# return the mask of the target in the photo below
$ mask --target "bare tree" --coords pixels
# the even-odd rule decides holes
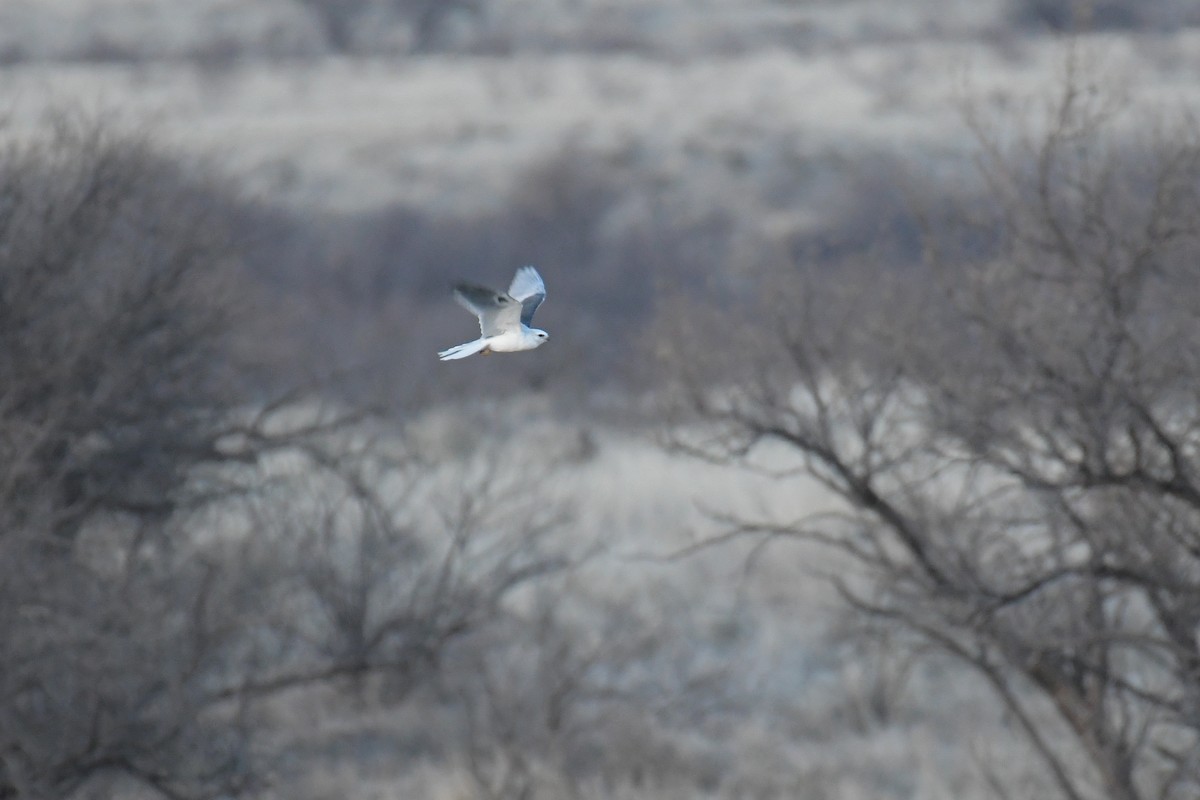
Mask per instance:
[[[565,505],[533,490],[539,483],[505,442],[472,442],[467,456],[416,454],[380,424],[294,392],[267,403],[244,389],[239,368],[238,242],[231,233],[237,195],[138,138],[66,121],[37,141],[13,144],[0,154],[0,798],[54,798],[131,781],[169,798],[229,796],[258,789],[271,772],[256,741],[270,728],[270,699],[300,689],[381,686],[392,703],[434,676],[449,644],[496,620],[515,590],[566,568],[584,553],[551,538],[567,521]]]
[[[506,598],[523,586],[572,567],[587,555],[587,549],[553,537],[570,521],[567,506],[536,491],[536,471],[510,453],[511,443],[486,441],[463,462],[422,458],[377,430],[380,438],[365,448],[348,448],[336,440],[331,448],[306,447],[307,460],[274,479],[270,491],[253,498],[252,527],[282,565],[286,579],[278,603],[288,610],[274,623],[292,652],[236,689],[248,697],[320,683],[341,684],[361,691],[375,685],[394,703],[431,679],[447,646],[500,618]]]
[[[228,404],[231,242],[221,225],[229,206],[218,186],[188,179],[176,164],[153,153],[143,141],[113,137],[88,126],[61,122],[43,143],[10,146],[0,163],[0,331],[4,344],[0,360],[0,439],[5,467],[0,485],[3,513],[11,524],[31,524],[33,509],[48,513],[40,520],[68,539],[94,513],[167,514],[186,499],[188,466],[227,458],[219,445]]]
[[[132,780],[169,797],[205,797],[220,792],[235,793],[254,784],[248,722],[237,708],[214,709],[212,685],[245,658],[247,614],[255,607],[244,574],[217,560],[215,552],[199,553],[191,546],[175,546],[169,555],[128,541],[93,541],[88,556],[63,557],[32,542],[16,542],[10,536],[2,545],[6,571],[0,582],[0,618],[5,644],[0,658],[4,707],[0,720],[0,797],[59,797],[111,779]]]
[[[253,455],[226,437],[244,424],[233,419],[238,396],[230,390],[227,283],[233,250],[222,221],[231,204],[220,185],[200,180],[138,138],[108,134],[99,126],[61,121],[36,141],[7,144],[0,160],[0,562],[0,797],[59,797],[99,776],[121,772],[174,797],[237,789],[248,774],[239,748],[240,726],[209,714],[207,685],[237,650],[236,574],[217,571],[213,553],[198,559],[190,516],[220,485],[202,471]]]
[[[799,274],[775,281],[753,312],[762,325],[737,326],[695,310],[674,337],[688,348],[675,356],[677,411],[684,414],[674,444],[701,457],[769,471],[786,481],[798,470],[821,481],[845,500],[844,513],[796,521],[730,519],[733,534],[806,537],[826,543],[838,556],[831,577],[853,607],[906,628],[971,667],[1011,715],[1061,797],[1185,798],[1200,792],[1200,477],[1200,345],[1196,261],[1200,251],[1200,143],[1192,126],[1130,125],[1132,112],[1092,85],[1073,53],[1061,92],[1023,128],[975,110],[970,115],[986,202],[962,205],[988,213],[930,230],[925,269],[894,272],[846,268],[840,276]],[[721,359],[699,359],[711,345]],[[710,341],[713,330],[734,343]]]
[[[728,660],[711,657],[715,638],[700,621],[695,599],[660,589],[650,603],[615,595],[580,574],[572,573],[535,585],[526,602],[498,617],[459,656],[468,669],[444,676],[442,684],[460,700],[466,724],[462,755],[480,796],[500,800],[545,797],[587,797],[600,785],[610,793],[644,790],[646,784],[691,792],[715,782],[714,748],[696,742],[700,730],[741,719],[743,691]]]

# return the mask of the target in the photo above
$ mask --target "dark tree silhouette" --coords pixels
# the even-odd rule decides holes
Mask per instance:
[[[720,316],[693,314],[671,340],[687,344],[675,357],[677,410],[685,421],[674,444],[705,458],[763,468],[763,451],[781,445],[800,473],[816,478],[845,500],[844,514],[796,522],[731,519],[734,534],[808,537],[825,543],[844,559],[834,582],[852,606],[916,633],[927,643],[971,666],[1008,710],[1062,797],[1134,800],[1193,797],[1200,788],[1200,644],[1200,328],[1197,259],[1200,254],[1200,144],[1191,125],[1152,125],[1129,137],[1131,112],[1093,87],[1074,54],[1063,87],[1042,118],[1014,136],[1011,121],[975,109],[967,115],[979,143],[978,165],[989,203],[963,204],[974,214],[929,232],[925,270],[880,275],[877,270],[788,277],[776,282],[757,308],[737,310],[738,325]],[[959,247],[966,242],[995,242],[986,252]],[[736,379],[726,390],[710,381],[713,374]]]

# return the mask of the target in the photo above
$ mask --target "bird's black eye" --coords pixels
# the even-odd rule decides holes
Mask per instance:
[[[496,300],[497,302],[502,304],[507,302],[508,298],[505,297],[500,295],[497,295]]]

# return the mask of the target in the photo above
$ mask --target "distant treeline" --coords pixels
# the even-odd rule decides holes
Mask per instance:
[[[173,2],[116,4],[81,1],[74,4],[18,4],[0,11],[0,63],[48,60],[131,63],[163,59],[190,60],[205,68],[222,69],[244,60],[313,58],[328,55],[407,55],[433,52],[502,55],[519,52],[629,53],[667,57],[744,53],[771,47],[802,50],[844,44],[849,29],[854,40],[887,39],[921,30],[931,35],[948,34],[986,37],[1093,30],[1164,33],[1200,23],[1200,10],[1189,0],[1146,0],[1137,4],[1120,0],[995,0],[990,10],[952,18],[923,3],[902,4],[886,18],[880,18],[873,3],[842,3],[834,10],[822,4],[761,2],[741,4],[734,14],[724,7],[670,0],[633,4],[547,0],[537,3],[470,0],[294,0],[290,2],[194,3],[185,10]]]
[[[271,324],[271,333],[253,338],[276,377],[341,374],[337,391],[381,391],[394,402],[416,404],[485,384],[490,392],[541,389],[572,397],[603,386],[647,386],[648,334],[665,304],[686,296],[730,306],[751,301],[770,277],[800,269],[818,269],[834,282],[850,262],[869,261],[879,269],[919,273],[924,226],[939,227],[952,205],[960,209],[979,201],[979,191],[959,185],[954,193],[895,156],[868,153],[852,162],[840,155],[777,154],[761,167],[705,155],[688,176],[665,175],[649,153],[607,152],[566,144],[517,175],[507,196],[479,211],[401,203],[364,211],[337,212],[258,205],[239,206],[238,229],[250,279],[267,300],[259,321]],[[487,360],[468,371],[435,363],[434,352],[472,329],[476,322],[451,303],[449,288],[458,279],[502,285],[518,265],[536,264],[547,280],[548,299],[542,313],[553,340],[536,357]],[[984,232],[971,231],[960,244],[977,254],[992,246]],[[817,194],[824,198],[820,217],[804,213]]]

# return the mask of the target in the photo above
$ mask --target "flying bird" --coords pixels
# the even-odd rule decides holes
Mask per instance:
[[[458,284],[454,291],[455,300],[479,318],[481,338],[439,352],[439,358],[444,361],[464,358],[478,353],[513,352],[536,349],[548,339],[548,334],[543,330],[529,327],[534,313],[546,296],[544,282],[535,267],[526,265],[517,270],[507,293],[472,284]]]

